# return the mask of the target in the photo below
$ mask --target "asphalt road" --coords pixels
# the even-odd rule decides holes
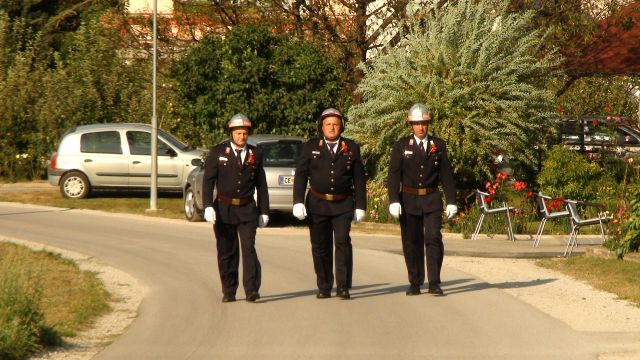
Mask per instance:
[[[597,353],[614,351],[624,345],[624,337],[618,334],[582,333],[468,274],[444,267],[443,273],[445,297],[425,295],[405,297],[406,276],[403,256],[374,249],[382,242],[400,244],[397,236],[354,235],[354,274],[352,300],[316,299],[315,281],[307,232],[284,228],[259,230],[257,240],[258,253],[263,269],[262,299],[256,304],[244,302],[241,288],[238,302],[223,304],[215,257],[215,245],[210,224],[96,212],[0,203],[0,235],[42,243],[90,255],[135,277],[150,289],[139,310],[139,316],[126,333],[97,355],[97,359],[441,359],[597,359]],[[512,286],[536,286],[519,283]]]

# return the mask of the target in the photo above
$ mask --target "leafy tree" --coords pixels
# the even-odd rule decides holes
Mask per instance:
[[[351,94],[362,77],[362,73],[357,67],[358,63],[366,61],[371,53],[383,48],[390,39],[393,45],[399,40],[398,28],[402,28],[412,9],[431,2],[430,0],[389,0],[385,1],[373,0],[338,1],[328,0],[268,0],[264,1],[248,0],[223,0],[219,1],[191,0],[188,2],[176,3],[176,8],[190,23],[195,19],[205,17],[215,24],[227,30],[237,26],[259,23],[269,27],[275,32],[294,35],[320,46],[324,50],[324,54],[336,60],[342,67],[347,97]]]
[[[408,108],[415,102],[424,102],[431,108],[435,119],[429,128],[448,143],[453,166],[460,187],[470,187],[491,176],[495,169],[494,160],[499,154],[518,160],[530,168],[537,162],[536,146],[541,145],[541,139],[548,125],[553,102],[553,91],[548,88],[549,83],[557,74],[550,69],[559,63],[553,52],[541,57],[538,50],[544,34],[532,27],[532,13],[509,14],[505,2],[463,0],[446,6],[413,23],[407,36],[386,55],[373,59],[370,66],[363,66],[365,77],[358,87],[364,98],[363,103],[353,106],[349,112],[351,123],[347,131],[362,143],[364,155],[370,166],[376,166],[378,179],[385,178],[390,146],[396,139],[410,133],[405,121]]]
[[[336,65],[323,56],[321,50],[303,41],[294,38],[275,35],[263,27],[253,25],[245,27],[237,27],[226,33],[224,38],[210,34],[183,59],[177,63],[172,72],[175,78],[175,116],[183,123],[196,123],[196,133],[182,135],[199,145],[211,145],[226,136],[226,123],[233,114],[243,112],[254,122],[256,133],[282,133],[285,128],[288,134],[306,136],[313,134],[315,129],[314,120],[323,108],[336,104],[341,85]]]
[[[71,36],[66,58],[57,53],[51,59],[51,67],[48,62],[38,61],[37,37],[32,40],[24,51],[13,52],[4,73],[0,72],[0,133],[5,134],[0,144],[0,176],[12,179],[42,177],[46,172],[46,161],[64,132],[74,125],[101,122],[148,122],[150,118],[150,69],[146,63],[124,58],[118,48],[117,33],[97,22],[91,22],[82,26]],[[7,17],[0,16],[0,31],[7,28]],[[0,49],[7,49],[1,42],[0,34]]]

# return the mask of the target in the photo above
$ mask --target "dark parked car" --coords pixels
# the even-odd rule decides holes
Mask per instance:
[[[622,156],[628,155],[630,153],[640,153],[640,131],[634,126],[628,122],[624,118],[616,117],[604,117],[586,116],[579,119],[561,119],[559,126],[559,137],[558,142],[572,149],[582,151],[588,153],[596,153],[604,151],[610,151]]]
[[[248,138],[248,143],[259,147],[263,150],[265,158],[264,163],[269,195],[270,207],[271,211],[291,212],[293,207],[293,181],[297,160],[301,153],[304,139],[300,137],[273,135],[253,135]],[[185,216],[189,221],[203,221],[202,181],[204,173],[204,160],[196,159],[191,162],[195,167],[188,176],[183,189],[184,210]]]

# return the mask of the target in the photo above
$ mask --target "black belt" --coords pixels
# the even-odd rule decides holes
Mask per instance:
[[[311,194],[321,199],[327,200],[330,201],[334,201],[346,199],[348,196],[348,194],[323,194],[316,191],[312,188],[309,189],[309,190]]]
[[[254,197],[234,198],[228,197],[224,195],[220,194],[217,194],[217,199],[226,203],[237,206],[244,205],[250,203],[253,198]]]
[[[410,187],[403,184],[402,187],[402,192],[404,192],[416,195],[423,196],[434,192],[437,191],[437,187],[416,188]]]

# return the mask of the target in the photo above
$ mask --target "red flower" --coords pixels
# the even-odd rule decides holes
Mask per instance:
[[[254,164],[255,162],[255,160],[254,155],[252,150],[249,150],[249,157],[247,161],[247,164]]]
[[[432,143],[430,149],[430,154],[436,153],[438,150],[437,145],[436,147],[435,143]]]
[[[514,183],[514,188],[519,191],[521,191],[525,189],[526,187],[526,183],[522,181],[518,181]]]
[[[528,199],[532,199],[534,197],[534,193],[532,191],[528,191],[530,192],[527,192],[526,197]]]
[[[341,145],[341,151],[344,153],[346,153],[348,149],[346,143],[343,141]]]
[[[484,202],[487,204],[490,204],[492,202],[493,198],[490,196],[484,198]]]
[[[556,110],[556,112],[560,114],[564,114],[564,108],[560,105],[558,105],[555,110]]]

